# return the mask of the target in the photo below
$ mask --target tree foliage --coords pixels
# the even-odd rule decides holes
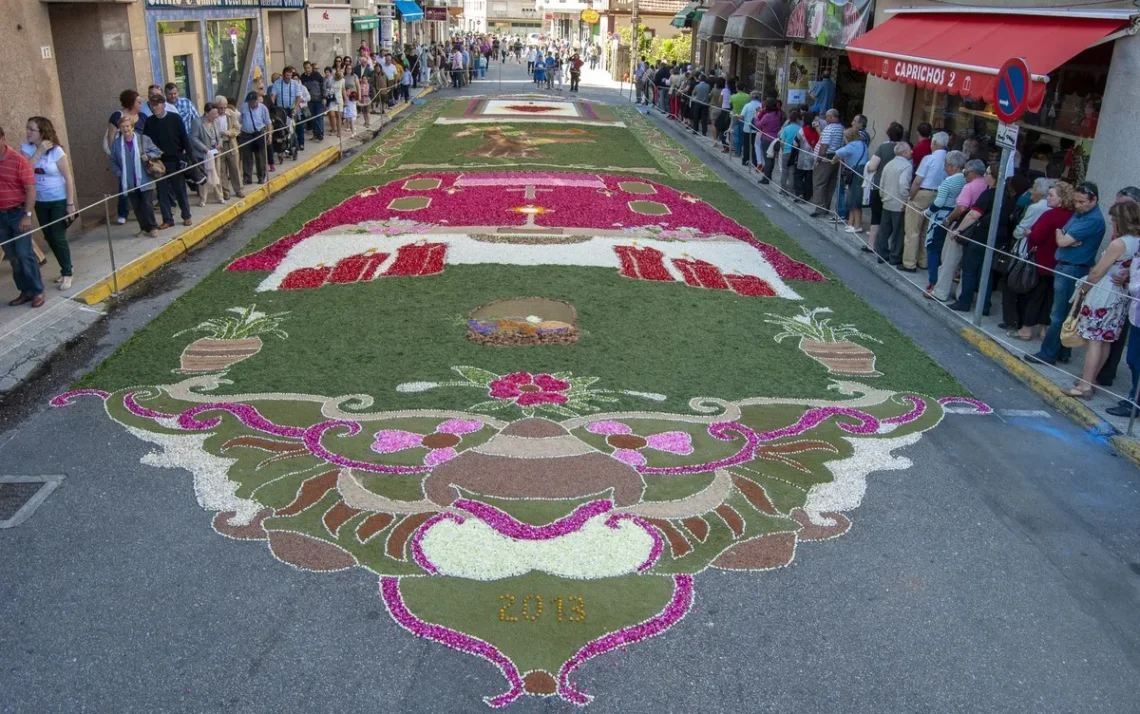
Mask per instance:
[[[653,64],[663,61],[670,62],[688,62],[691,55],[692,40],[690,34],[680,34],[671,38],[663,38],[649,35],[647,26],[641,25],[640,29],[637,56],[644,56]],[[632,27],[627,25],[618,28],[620,44],[626,47],[632,46]]]

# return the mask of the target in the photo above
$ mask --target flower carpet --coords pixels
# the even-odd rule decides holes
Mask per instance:
[[[621,109],[561,101],[553,113],[625,118],[631,127],[576,125],[578,142],[533,143],[503,166],[462,164],[488,140],[485,123],[432,123],[435,117],[512,112],[513,142],[562,126],[532,120],[514,97],[495,103],[431,103],[246,246],[52,405],[65,409],[100,402],[107,416],[153,447],[143,463],[178,471],[219,534],[301,570],[325,572],[362,568],[376,575],[377,596],[400,629],[474,657],[472,700],[503,708],[525,696],[554,697],[579,706],[607,692],[588,692],[593,661],[660,635],[678,637],[711,569],[743,578],[768,578],[850,530],[873,473],[909,467],[908,450],[949,411],[987,412],[947,374],[684,150],[663,136],[635,136],[637,119]]]

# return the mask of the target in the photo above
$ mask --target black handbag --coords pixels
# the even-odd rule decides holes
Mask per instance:
[[[1036,288],[1040,280],[1035,261],[1035,249],[1029,252],[1028,256],[1024,259],[1015,260],[1005,276],[1006,283],[1011,291],[1016,294],[1027,294]]]

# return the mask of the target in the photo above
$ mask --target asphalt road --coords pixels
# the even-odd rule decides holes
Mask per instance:
[[[1136,469],[1041,402],[1031,392],[794,215],[766,205],[756,188],[727,173],[726,179],[998,413],[992,417],[953,415],[907,451],[912,468],[872,475],[852,531],[838,541],[803,544],[793,567],[759,575],[711,571],[699,576],[695,609],[665,636],[598,658],[581,670],[580,683],[597,697],[590,712],[990,712],[1038,714],[1138,711],[1140,651],[1140,499]],[[0,532],[0,712],[468,712],[485,710],[479,698],[503,690],[493,665],[405,634],[385,613],[374,578],[359,570],[327,575],[297,571],[266,556],[263,543],[238,543],[215,535],[194,496],[189,475],[139,464],[149,448],[102,415],[98,400],[81,400],[69,409],[48,409],[46,400],[95,364],[330,173],[326,171],[302,182],[244,219],[227,236],[162,273],[53,365],[51,372],[3,406],[0,474],[66,474],[66,481],[23,526]],[[572,711],[563,701],[525,698],[510,707],[517,713]],[[508,65],[506,92],[528,87]],[[614,99],[616,91],[586,89],[582,96]],[[1005,410],[1043,411],[1041,416],[1013,415]]]

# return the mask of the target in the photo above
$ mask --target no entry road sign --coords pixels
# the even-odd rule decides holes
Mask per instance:
[[[1012,58],[1005,63],[999,72],[996,92],[995,113],[1002,122],[1011,123],[1017,120],[1026,110],[1031,79],[1028,66],[1024,58]]]

